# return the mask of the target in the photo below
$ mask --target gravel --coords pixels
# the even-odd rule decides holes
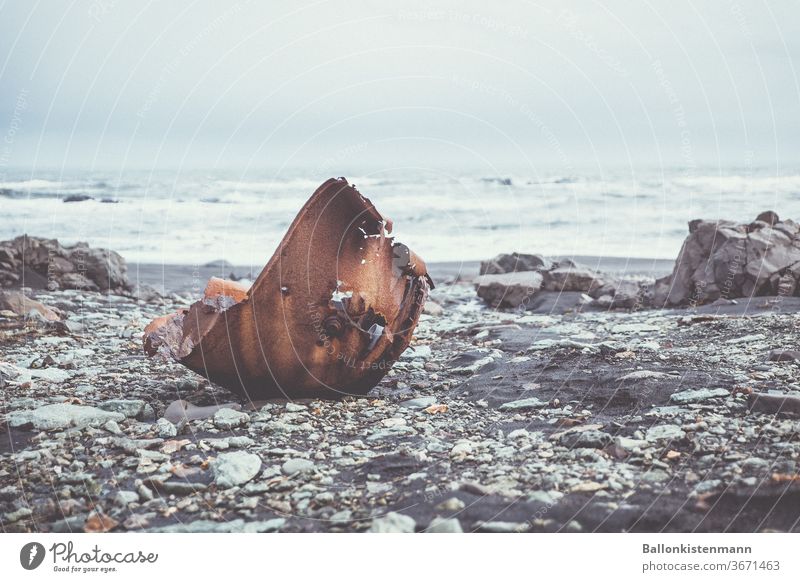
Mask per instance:
[[[99,507],[115,522],[114,531],[513,531],[794,531],[799,528],[797,416],[750,411],[748,393],[800,396],[794,360],[769,354],[800,342],[800,318],[787,297],[780,312],[765,308],[746,317],[679,311],[524,313],[486,308],[468,284],[443,285],[432,291],[442,313],[422,315],[413,343],[419,350],[404,355],[367,397],[256,403],[240,400],[175,363],[142,357],[139,339],[145,321],[186,304],[180,296],[146,302],[88,292],[39,293],[35,299],[67,314],[76,332],[0,314],[0,373],[5,384],[0,418],[8,421],[0,439],[0,524],[9,532],[82,531],[92,510]],[[233,402],[242,410],[227,407],[174,424],[162,417],[178,398],[202,408]]]

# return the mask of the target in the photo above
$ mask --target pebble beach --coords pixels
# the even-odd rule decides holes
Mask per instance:
[[[688,309],[582,310],[558,299],[528,310],[494,309],[477,297],[472,283],[452,276],[432,292],[411,346],[369,396],[343,399],[245,402],[172,361],[144,358],[140,341],[144,327],[152,318],[190,303],[190,295],[180,292],[149,295],[33,290],[30,297],[59,312],[66,324],[0,311],[0,527],[8,532],[129,531],[299,531],[558,532],[625,531],[798,531],[798,419],[788,411],[759,411],[749,406],[752,393],[800,395],[796,360],[779,354],[797,345],[800,319],[796,297],[765,297]],[[176,418],[169,406],[179,399],[195,407],[215,406],[213,414]]]

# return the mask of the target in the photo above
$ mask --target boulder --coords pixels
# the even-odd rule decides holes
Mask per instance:
[[[760,295],[797,295],[800,276],[800,227],[791,220],[781,220],[772,210],[761,213],[751,224],[739,224],[724,220],[694,220],[689,223],[689,234],[683,244],[672,274],[656,281],[652,291],[652,303],[653,307],[695,305],[711,303],[720,299],[744,298]]]
[[[480,269],[480,275],[498,274],[502,274],[526,271],[548,270],[552,264],[545,258],[539,255],[517,253],[515,252],[510,254],[500,254],[491,259],[481,262]]]
[[[600,273],[586,267],[575,265],[573,266],[559,266],[543,273],[544,283],[544,289],[548,291],[577,291],[591,294],[593,290],[602,286],[604,282]]]
[[[523,271],[502,274],[482,275],[476,278],[474,282],[477,294],[493,307],[510,307],[515,308],[527,303],[542,288],[543,280],[542,274],[536,271]]]
[[[19,316],[28,316],[33,311],[38,312],[46,321],[57,321],[60,319],[58,314],[52,309],[35,300],[29,298],[19,291],[4,291],[0,290],[0,310],[5,310],[10,311]]]
[[[125,261],[118,253],[105,249],[89,247],[86,243],[64,246],[54,239],[47,239],[23,235],[14,239],[0,242],[0,286],[9,287],[24,284],[30,287],[47,288],[51,290],[64,289],[72,289],[121,293],[129,292],[132,288],[127,278],[127,269]]]

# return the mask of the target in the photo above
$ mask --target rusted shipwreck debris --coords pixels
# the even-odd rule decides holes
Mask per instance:
[[[274,254],[249,290],[234,282],[215,278],[210,279],[203,298],[187,309],[153,320],[144,331],[144,350],[149,355],[164,354],[222,386],[251,399],[282,397],[330,397],[365,393],[381,379],[409,344],[432,283],[423,261],[402,244],[389,237],[393,224],[343,178],[330,179],[320,186],[298,214]]]

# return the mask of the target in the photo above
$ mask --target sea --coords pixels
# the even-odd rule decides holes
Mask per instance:
[[[395,225],[393,234],[429,262],[474,261],[511,251],[567,256],[674,259],[688,231],[687,222],[696,218],[750,221],[763,210],[774,210],[782,217],[800,218],[800,173],[753,168],[702,171],[664,168],[648,171],[625,170],[569,174],[519,171],[501,175],[405,170],[345,176]],[[8,170],[0,182],[0,241],[23,234],[54,238],[66,244],[81,241],[118,251],[130,262],[191,265],[223,260],[235,265],[262,265],[268,260],[299,209],[320,183],[331,176],[294,172],[129,170],[119,171]]]

